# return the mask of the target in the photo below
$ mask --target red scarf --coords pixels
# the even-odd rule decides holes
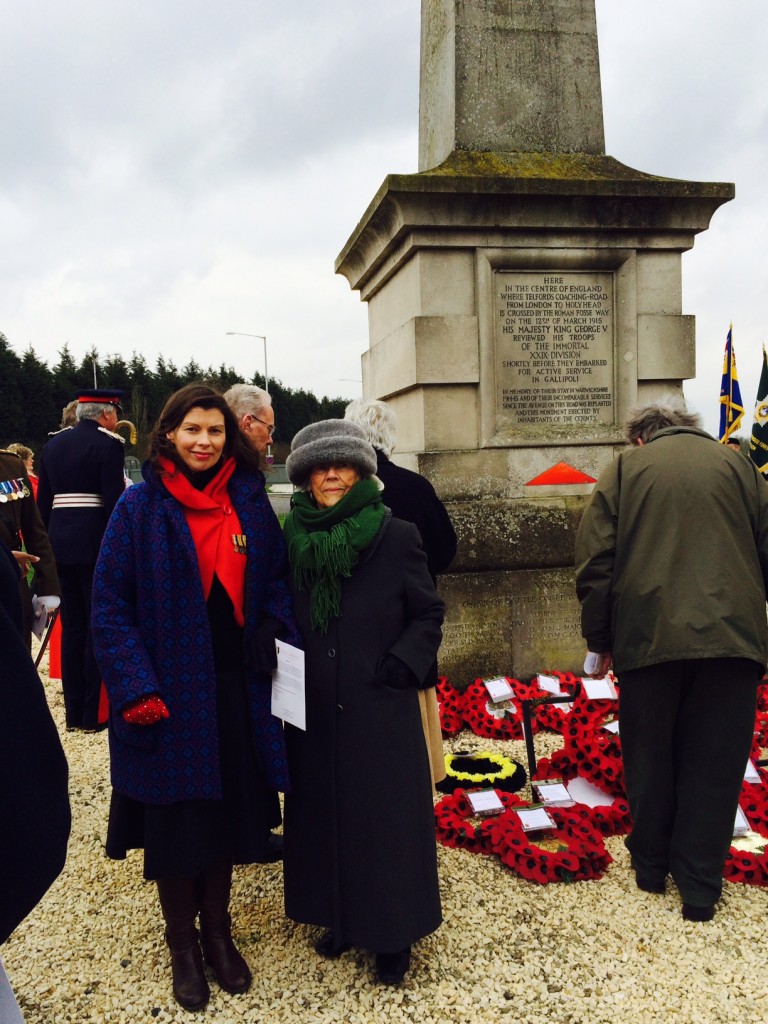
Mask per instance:
[[[182,505],[186,522],[190,530],[197,555],[204,595],[207,601],[211,588],[214,574],[218,577],[233,604],[236,622],[240,627],[244,625],[243,605],[246,558],[245,543],[238,515],[230,501],[227,484],[236,467],[234,457],[226,459],[217,475],[201,490],[197,490],[183,473],[167,458],[161,456],[158,460],[163,473],[162,480],[169,493]]]

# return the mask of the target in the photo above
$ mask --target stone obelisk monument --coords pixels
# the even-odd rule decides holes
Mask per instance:
[[[622,444],[622,423],[629,406],[682,386],[695,372],[694,321],[681,313],[681,257],[721,204],[734,197],[733,185],[674,180],[635,171],[605,154],[594,0],[422,0],[419,173],[388,175],[339,256],[336,267],[369,305],[369,349],[363,356],[364,395],[390,401],[398,416],[397,461],[429,477],[446,504],[459,534],[458,558],[439,586],[448,607],[440,667],[458,687],[478,675],[510,674],[523,678],[548,669],[578,669],[584,655],[573,585],[573,538],[593,481]]]

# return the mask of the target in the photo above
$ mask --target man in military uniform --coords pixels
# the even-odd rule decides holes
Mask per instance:
[[[77,426],[55,434],[42,450],[38,502],[42,519],[47,527],[61,582],[62,650],[62,680],[67,728],[94,731],[105,726],[97,720],[101,680],[92,649],[90,620],[92,581],[102,537],[113,508],[124,489],[124,439],[114,430],[122,412],[120,403],[123,392],[112,389],[81,390],[77,397]]]
[[[26,640],[29,645],[34,614],[32,595],[36,596],[37,612],[47,617],[59,604],[60,588],[53,551],[36,503],[32,494],[32,488],[23,460],[15,453],[0,449],[0,539],[11,549],[21,574],[20,587]],[[30,563],[34,568],[34,578],[30,587],[26,582]]]

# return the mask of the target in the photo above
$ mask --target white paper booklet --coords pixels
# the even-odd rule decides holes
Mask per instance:
[[[273,675],[271,709],[273,715],[302,730],[306,730],[305,679],[305,665],[304,652],[294,646],[278,640],[276,644],[278,665]]]

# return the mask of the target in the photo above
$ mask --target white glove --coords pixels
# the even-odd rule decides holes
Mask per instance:
[[[600,663],[600,654],[594,652],[588,651],[584,664],[584,671],[585,675],[591,675],[595,673]]]

